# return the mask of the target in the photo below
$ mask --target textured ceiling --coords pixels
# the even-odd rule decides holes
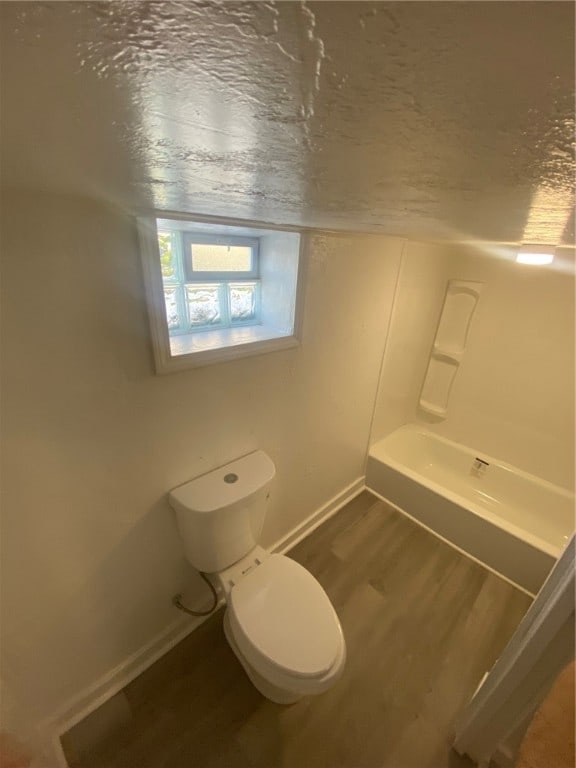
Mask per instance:
[[[284,2],[280,3],[120,2],[14,2],[2,4],[2,167],[4,184],[101,197],[132,208],[149,207],[312,226],[375,231],[425,237],[479,238],[498,241],[571,242],[574,175],[574,5],[569,2]]]

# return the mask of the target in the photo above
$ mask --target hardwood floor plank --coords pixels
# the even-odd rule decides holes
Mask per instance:
[[[317,558],[322,558],[323,554],[330,549],[333,540],[344,531],[356,526],[359,522],[377,502],[374,496],[366,491],[364,491],[320,526],[307,537],[297,544],[290,552],[290,556],[302,563],[306,567],[313,566]]]
[[[326,693],[283,708],[264,699],[251,684],[224,638],[221,611],[123,690],[133,718],[123,729],[75,760],[74,768],[315,768],[469,768],[470,762],[450,751],[450,737],[455,717],[499,654],[531,602],[528,597],[368,493],[363,493],[294,548],[290,555],[308,568],[325,588],[340,617],[347,644],[347,663],[341,679]]]

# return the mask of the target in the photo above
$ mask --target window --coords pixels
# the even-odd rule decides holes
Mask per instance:
[[[158,239],[168,331],[171,337],[196,331],[245,325],[254,325],[260,322],[259,242],[257,238],[205,235],[179,231],[158,230]]]
[[[277,228],[267,229],[236,223],[225,224],[193,221],[184,217],[138,219],[152,336],[157,372],[164,373],[219,361],[291,347],[298,344],[301,301],[298,288],[302,271],[302,239],[300,233]]]

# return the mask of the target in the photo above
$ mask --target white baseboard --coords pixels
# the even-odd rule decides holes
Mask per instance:
[[[46,735],[44,739],[44,754],[48,768],[69,768],[59,738],[65,733],[115,695],[180,642],[207,619],[182,616],[178,618],[150,642],[135,652],[89,687],[70,700],[53,715],[39,726],[39,730]],[[279,553],[284,553],[308,535],[364,490],[366,481],[362,476],[349,485],[273,545],[269,550]]]
[[[209,617],[179,617],[147,644],[133,653],[113,669],[79,694],[67,702],[60,710],[41,725],[39,730],[50,735],[53,742],[50,751],[53,763],[60,768],[69,768],[60,741],[61,736],[115,695],[180,642]]]

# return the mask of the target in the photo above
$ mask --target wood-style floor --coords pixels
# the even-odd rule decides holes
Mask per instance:
[[[368,493],[363,493],[289,553],[316,576],[330,597],[340,617],[347,643],[348,656],[344,676],[328,693],[285,707],[268,702],[254,689],[224,639],[220,611],[92,716],[65,735],[62,742],[74,768],[367,768],[459,768],[470,764],[449,749],[453,720],[500,653],[531,601],[526,595],[462,555]]]

